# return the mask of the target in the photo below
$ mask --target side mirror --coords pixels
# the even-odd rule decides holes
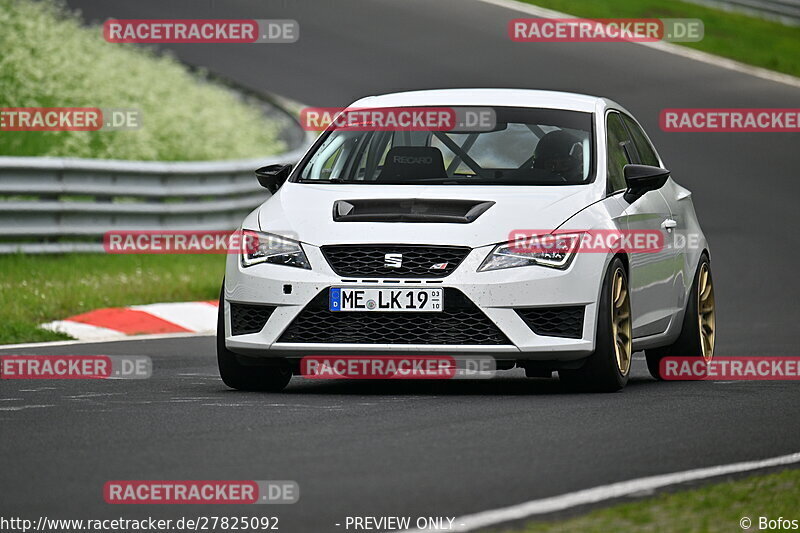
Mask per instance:
[[[624,195],[625,200],[631,203],[647,192],[653,190],[657,190],[663,186],[670,175],[670,171],[659,167],[644,165],[629,164],[624,166],[623,172],[628,187]]]
[[[291,164],[284,165],[278,164],[270,165],[259,168],[255,171],[256,176],[261,186],[269,190],[272,194],[276,193],[280,186],[286,181],[290,174],[293,167]]]

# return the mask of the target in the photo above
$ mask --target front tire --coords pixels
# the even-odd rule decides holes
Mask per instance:
[[[235,353],[228,350],[225,343],[224,302],[223,292],[221,291],[219,303],[217,334],[217,356],[220,375],[225,385],[234,389],[246,391],[259,391],[278,392],[284,389],[291,379],[292,373],[288,364],[284,364],[272,366],[249,366],[243,365],[238,361]]]
[[[559,370],[559,378],[569,386],[583,390],[597,392],[614,392],[623,388],[627,383],[630,371],[632,358],[632,325],[628,277],[622,260],[616,256],[610,263],[603,282],[598,309],[598,315],[595,351],[578,370]]]
[[[662,381],[664,377],[660,371],[661,362],[666,356],[701,358],[708,363],[713,359],[715,340],[715,304],[713,282],[711,274],[709,257],[704,253],[701,257],[696,271],[687,304],[680,336],[672,345],[665,347],[645,350],[645,354],[649,371],[653,377]]]

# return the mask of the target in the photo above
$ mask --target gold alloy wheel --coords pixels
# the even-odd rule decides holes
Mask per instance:
[[[612,335],[615,343],[614,347],[618,369],[623,376],[627,375],[630,369],[632,356],[632,327],[629,292],[623,270],[619,268],[614,271],[612,282],[612,302],[611,306],[612,322]]]
[[[698,314],[700,338],[702,351],[702,355],[705,361],[710,362],[713,357],[715,337],[715,306],[714,293],[712,279],[708,263],[702,263],[698,279]]]

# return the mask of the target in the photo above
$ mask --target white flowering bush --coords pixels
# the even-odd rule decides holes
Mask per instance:
[[[0,107],[67,107],[134,108],[141,110],[142,127],[138,130],[77,132],[22,132],[0,131],[0,155],[82,157],[140,160],[207,160],[256,157],[280,152],[284,147],[278,137],[279,125],[265,119],[259,107],[244,101],[237,94],[194,73],[175,59],[135,45],[109,43],[104,40],[101,27],[84,27],[79,19],[56,1],[0,0]]]

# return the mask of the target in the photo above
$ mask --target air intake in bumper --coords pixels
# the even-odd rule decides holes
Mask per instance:
[[[536,335],[569,338],[582,338],[585,306],[564,306],[559,307],[520,308],[515,310],[518,314]]]
[[[261,331],[276,307],[272,306],[230,303],[232,335],[239,335],[257,333]]]

